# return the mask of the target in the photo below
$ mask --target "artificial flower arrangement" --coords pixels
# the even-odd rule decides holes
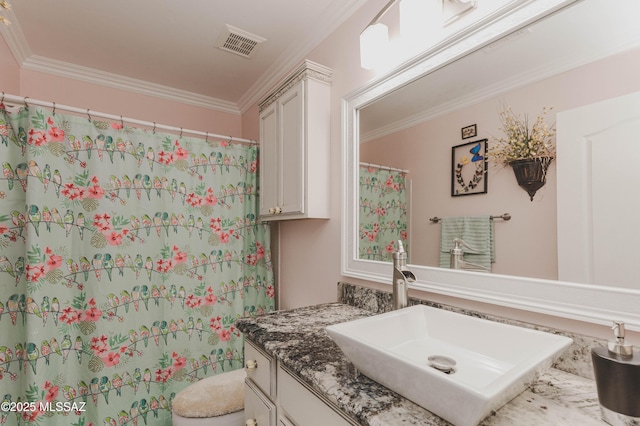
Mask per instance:
[[[504,136],[495,138],[489,148],[488,157],[495,162],[504,166],[508,165],[512,167],[519,185],[527,191],[532,202],[537,190],[546,184],[546,174],[549,166],[556,156],[555,133],[555,125],[550,125],[545,122],[545,117],[554,108],[545,106],[531,126],[527,115],[516,115],[509,106],[500,111],[500,117]]]
[[[525,160],[536,159],[550,163],[556,157],[555,136],[555,125],[548,125],[545,121],[546,115],[552,111],[553,107],[544,107],[541,113],[530,128],[528,115],[516,115],[509,106],[500,111],[502,129],[504,136],[493,139],[492,143],[489,148],[489,158],[498,163],[506,166],[517,160]]]

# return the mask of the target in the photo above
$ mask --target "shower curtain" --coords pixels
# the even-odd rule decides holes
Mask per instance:
[[[407,229],[407,208],[405,174],[401,172],[360,164],[359,183],[359,258],[383,261],[392,261],[392,253],[398,249],[397,241],[401,240],[405,249],[409,253]]]
[[[0,179],[0,401],[0,424],[75,425],[169,425],[172,398],[183,388],[204,377],[239,368],[243,365],[243,339],[233,322],[239,317],[258,314],[274,309],[274,282],[270,259],[268,227],[257,222],[257,147],[177,136],[64,114],[32,106],[0,110],[0,159],[4,171]]]

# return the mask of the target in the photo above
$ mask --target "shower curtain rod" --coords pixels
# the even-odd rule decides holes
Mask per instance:
[[[83,109],[41,100],[33,99],[32,98],[6,94],[2,92],[1,102],[7,101],[8,102],[22,103],[26,106],[35,105],[53,109],[54,114],[57,109],[63,110],[84,115],[88,115],[89,119],[93,117],[98,117],[116,121],[132,123],[137,125],[149,127],[154,130],[163,130],[170,131],[182,134],[187,133],[208,138],[210,137],[224,139],[240,143],[259,144],[254,140],[247,139],[226,135],[221,135],[212,133],[186,129],[144,121],[126,117],[104,113],[87,109]]]
[[[364,166],[376,168],[384,170],[392,171],[408,174],[410,170],[395,168],[371,163],[363,162],[358,163],[362,166]]]

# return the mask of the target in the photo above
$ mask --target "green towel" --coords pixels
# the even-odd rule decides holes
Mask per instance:
[[[453,241],[456,237],[462,239],[466,244],[474,249],[474,252],[463,246],[464,255],[463,260],[474,263],[490,269],[492,264],[495,260],[494,233],[493,221],[490,216],[461,216],[459,217],[444,217],[441,222],[440,267],[445,268],[450,268],[450,251],[453,247]]]

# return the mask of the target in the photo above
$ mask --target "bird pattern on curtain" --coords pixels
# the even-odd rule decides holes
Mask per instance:
[[[274,281],[270,256],[268,227],[257,221],[257,147],[225,142],[183,137],[70,115],[32,106],[7,108],[0,107],[0,159],[4,171],[0,179],[0,402],[0,424],[119,425],[170,424],[170,406],[175,394],[191,383],[208,376],[239,368],[243,365],[243,339],[233,324],[237,318],[274,310]]]
[[[359,258],[383,261],[392,261],[392,253],[398,249],[397,241],[401,240],[405,249],[409,252],[407,225],[407,209],[405,175],[401,172],[364,165],[360,165],[359,182]]]

